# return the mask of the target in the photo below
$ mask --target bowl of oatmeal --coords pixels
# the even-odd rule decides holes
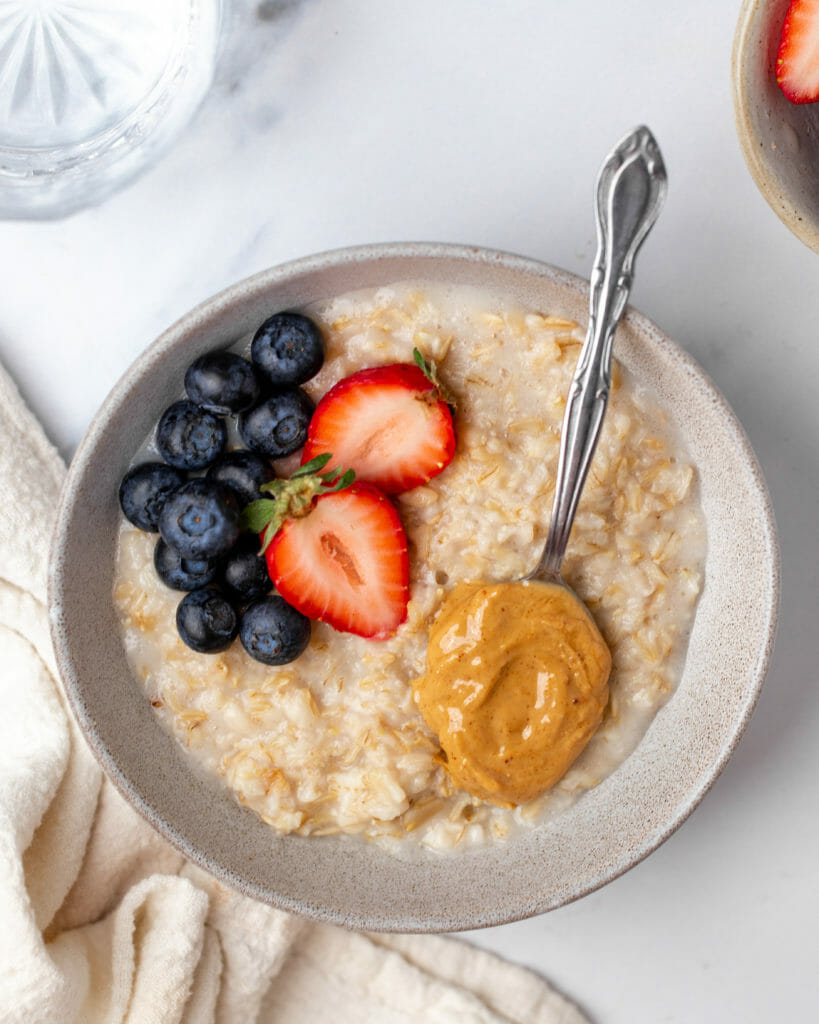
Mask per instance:
[[[245,894],[310,917],[371,930],[446,931],[499,924],[558,907],[608,882],[654,850],[691,813],[729,757],[757,700],[773,642],[778,599],[778,550],[770,501],[754,455],[732,411],[699,367],[645,318],[630,309],[617,332],[611,403],[564,562],[564,576],[589,609],[612,655],[609,688],[601,718],[583,751],[544,793],[522,789],[518,802],[485,800],[448,771],[438,738],[420,712],[416,685],[424,673],[431,626],[448,595],[459,587],[520,579],[534,567],[547,533],[564,403],[588,315],[588,283],[537,261],[482,249],[411,243],[362,247],[310,257],[258,274],[199,306],[158,339],[126,373],[92,423],[70,469],[51,559],[50,615],[58,662],[75,713],[102,766],[131,803],[188,858]],[[156,535],[134,528],[119,511],[118,487],[129,467],[152,454],[155,422],[182,394],[186,368],[202,354],[225,348],[244,355],[260,322],[281,310],[299,311],[318,325],[327,349],[322,367],[303,387],[314,402],[361,368],[411,363],[416,348],[431,362],[454,405],[455,453],[434,478],[389,498],[406,532],[409,572],[405,618],[392,633],[374,640],[313,621],[308,646],[294,661],[273,667],[252,659],[237,641],[214,655],[198,653],[181,641],[173,623],[180,594],[164,585],[153,570]],[[272,462],[278,476],[293,474],[293,458]]]

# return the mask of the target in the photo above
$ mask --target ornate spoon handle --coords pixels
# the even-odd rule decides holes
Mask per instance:
[[[574,517],[603,423],[611,385],[612,344],[615,330],[624,310],[631,287],[635,255],[656,220],[668,189],[664,163],[655,139],[647,127],[638,127],[621,141],[603,163],[596,184],[596,214],[598,248],[591,276],[590,317],[588,329],[571,385],[563,421],[554,503],[548,538],[539,564],[529,578],[558,579]]]

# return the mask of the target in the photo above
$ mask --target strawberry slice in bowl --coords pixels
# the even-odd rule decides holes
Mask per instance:
[[[262,488],[274,496],[251,504],[243,512],[243,524],[261,534],[269,573],[279,594],[304,615],[342,631],[374,639],[389,638],[406,618],[409,595],[409,561],[406,535],[398,513],[387,496],[372,485],[355,481],[353,471],[322,470],[333,457],[327,453],[302,466],[289,480],[276,480]]]
[[[776,80],[785,95],[791,102],[799,104],[819,101],[819,0],[791,0],[786,14],[776,61]]]
[[[371,483],[387,494],[399,494],[425,483],[443,470],[452,459],[455,449],[455,438],[451,411],[434,376],[434,371],[416,350],[416,364],[400,363],[363,369],[341,380],[325,394],[319,402],[311,419],[302,458],[305,463],[320,455],[330,453],[339,464],[354,469],[357,480]]]

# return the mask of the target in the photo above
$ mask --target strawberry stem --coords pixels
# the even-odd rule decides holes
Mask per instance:
[[[436,364],[432,360],[427,360],[417,347],[413,349],[413,357],[415,363],[427,379],[433,386],[437,392],[439,398],[454,409],[456,405],[455,401],[441,382],[438,377]]]
[[[246,506],[241,513],[240,524],[242,529],[262,534],[262,553],[287,519],[298,518],[307,515],[317,496],[338,491],[350,486],[356,477],[354,471],[337,469],[321,472],[333,456],[329,452],[316,457],[297,469],[289,479],[276,479],[262,486],[260,491],[273,496],[255,501]]]
[[[435,364],[426,359],[416,346],[413,350],[413,357],[416,364],[427,379],[437,388],[439,388],[439,384],[436,371]]]

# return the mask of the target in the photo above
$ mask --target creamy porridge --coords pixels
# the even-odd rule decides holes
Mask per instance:
[[[679,680],[702,578],[706,534],[693,470],[661,408],[617,366],[608,414],[575,523],[563,574],[591,610],[612,654],[611,695],[601,726],[577,761],[547,794],[514,809],[499,808],[455,789],[441,762],[439,748],[413,701],[411,681],[424,671],[429,626],[451,588],[464,581],[501,581],[519,579],[535,566],[547,533],[565,397],[583,337],[577,326],[554,315],[509,307],[498,297],[463,288],[443,289],[408,284],[345,296],[305,309],[325,333],[328,354],[322,370],[304,388],[317,398],[343,377],[363,367],[411,360],[414,346],[437,363],[441,380],[456,401],[456,456],[441,475],[395,499],[410,543],[410,601],[407,619],[391,638],[373,642],[314,622],[310,646],[294,663],[275,669],[250,659],[238,643],[219,655],[199,655],[181,643],[173,624],[180,594],[162,585],[153,568],[154,535],[122,527],[115,591],[128,657],[156,713],[204,772],[221,777],[241,801],[280,831],[317,835],[358,834],[404,849],[409,839],[439,850],[483,844],[560,811],[623,763]],[[285,476],[298,462],[275,465]]]

